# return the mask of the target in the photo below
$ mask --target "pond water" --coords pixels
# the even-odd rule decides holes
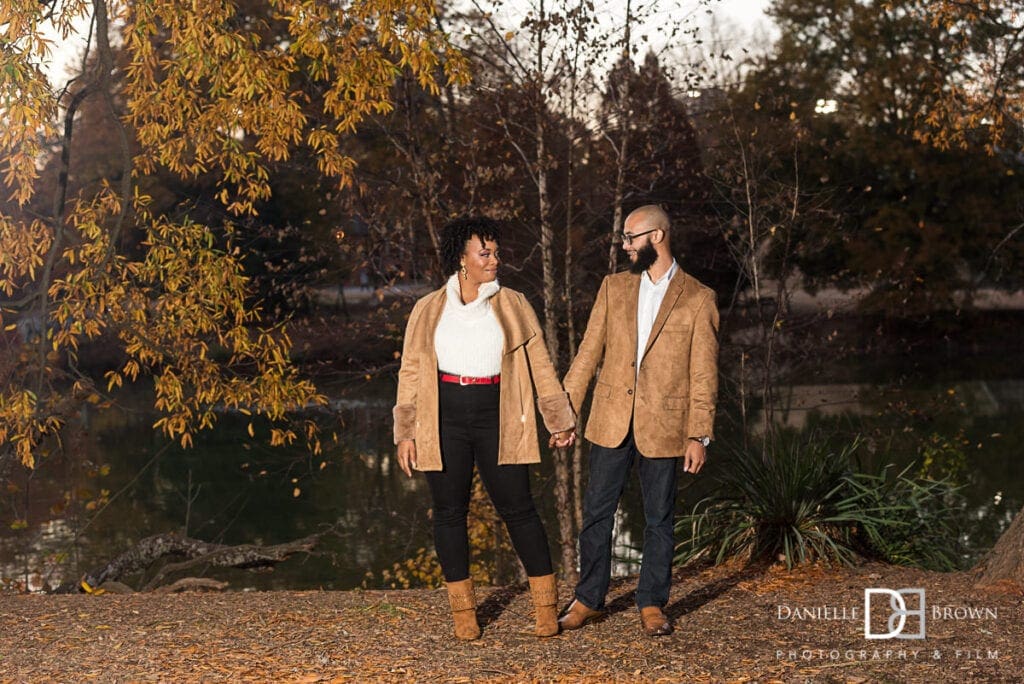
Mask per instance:
[[[335,394],[335,413],[321,418],[326,438],[323,456],[313,457],[300,448],[271,450],[258,426],[254,439],[247,434],[247,420],[226,415],[214,431],[199,436],[193,449],[183,450],[154,433],[145,397],[122,395],[118,411],[82,414],[78,433],[66,444],[66,455],[48,457],[36,471],[13,478],[4,493],[0,538],[0,578],[8,584],[36,589],[78,579],[86,571],[104,563],[149,535],[171,531],[222,543],[278,544],[327,530],[315,555],[297,555],[268,572],[215,570],[207,574],[230,581],[232,589],[385,587],[381,573],[431,547],[428,492],[423,477],[407,478],[393,465],[390,420],[394,378],[380,378]],[[875,470],[888,462],[904,465],[929,457],[934,472],[949,473],[963,484],[969,507],[969,541],[977,550],[990,546],[1024,503],[1024,470],[1019,465],[1019,446],[1024,440],[1024,378],[1009,376],[1006,364],[958,362],[954,373],[947,358],[871,362],[869,370],[846,367],[842,372],[806,374],[808,381],[777,387],[779,425],[840,443],[858,433],[869,447],[862,467]],[[634,572],[643,525],[636,482],[628,490],[617,520],[617,573]],[[724,401],[706,475],[728,466],[739,424],[738,410]],[[556,539],[551,467],[545,464],[535,469],[535,491],[552,540]],[[681,476],[679,511],[687,510],[706,493],[710,478]]]

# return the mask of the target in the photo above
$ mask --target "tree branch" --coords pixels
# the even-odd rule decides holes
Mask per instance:
[[[252,568],[272,566],[297,553],[309,553],[315,548],[323,533],[314,534],[298,540],[271,546],[244,544],[232,546],[210,543],[174,533],[164,533],[142,539],[132,548],[124,552],[104,566],[87,573],[82,581],[89,586],[95,588],[108,581],[116,581],[126,575],[145,570],[164,557],[184,557],[188,560],[165,565],[143,586],[144,591],[153,590],[171,573],[202,565],[211,565],[219,567]]]

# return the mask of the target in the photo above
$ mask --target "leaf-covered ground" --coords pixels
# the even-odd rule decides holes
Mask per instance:
[[[452,638],[444,591],[250,592],[112,595],[0,595],[0,682],[273,681],[463,681],[866,682],[1021,681],[1024,676],[1024,600],[1019,592],[975,589],[968,574],[942,574],[870,564],[859,568],[750,571],[725,567],[678,573],[668,611],[678,622],[675,634],[654,640],[641,635],[632,593],[635,577],[614,583],[608,618],[595,625],[543,641],[532,636],[529,597],[523,586],[480,590],[483,639],[471,643]],[[926,589],[926,639],[866,640],[863,633],[864,588],[871,587]]]

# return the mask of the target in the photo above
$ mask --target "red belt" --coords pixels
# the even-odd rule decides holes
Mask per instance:
[[[484,377],[474,377],[448,374],[443,372],[438,374],[441,382],[453,383],[458,384],[463,386],[468,385],[490,385],[500,383],[500,375]]]

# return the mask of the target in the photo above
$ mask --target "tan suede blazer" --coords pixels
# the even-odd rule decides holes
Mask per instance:
[[[680,269],[670,281],[636,375],[637,317],[640,277],[627,271],[605,277],[594,303],[588,325],[576,357],[563,382],[574,407],[578,412],[592,378],[603,361],[596,383],[584,437],[596,444],[611,448],[619,446],[627,436],[632,419],[637,449],[646,457],[674,457],[684,455],[688,437],[712,437],[718,384],[717,366],[719,317],[714,292]]]
[[[575,426],[575,416],[550,360],[539,322],[533,309],[522,293],[502,287],[489,301],[503,331],[505,340],[501,367],[500,406],[499,464],[527,464],[540,462],[535,407],[539,407],[547,431],[556,433]],[[406,439],[415,439],[417,454],[417,470],[438,472],[443,466],[439,435],[438,368],[434,342],[436,328],[447,299],[446,288],[442,287],[418,300],[410,315],[406,329],[398,381],[397,402],[393,409],[395,444]],[[535,389],[539,399],[534,401]]]

